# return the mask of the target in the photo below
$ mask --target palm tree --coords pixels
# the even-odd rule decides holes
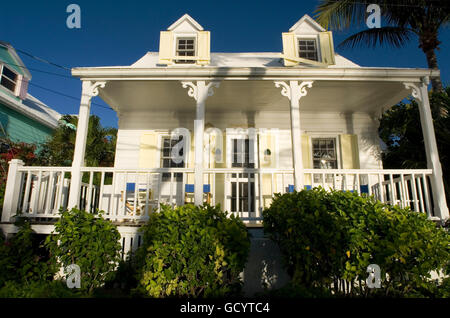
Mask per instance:
[[[366,9],[369,4],[378,4],[381,9],[381,15],[387,22],[387,26],[363,30],[349,37],[338,46],[342,47],[349,46],[353,47],[363,44],[370,46],[383,45],[387,44],[398,48],[404,46],[412,37],[417,36],[419,43],[419,47],[425,54],[429,69],[438,70],[436,51],[441,43],[438,39],[439,30],[450,22],[450,1],[446,0],[321,0],[315,12],[317,21],[326,28],[344,29],[354,25],[359,25],[366,18]],[[443,91],[443,86],[439,75],[431,78],[433,91]],[[440,110],[433,110],[434,115],[439,116]]]

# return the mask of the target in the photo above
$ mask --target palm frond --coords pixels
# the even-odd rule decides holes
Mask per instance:
[[[361,45],[372,47],[387,45],[391,45],[397,48],[404,46],[410,39],[410,38],[413,33],[412,31],[406,28],[385,26],[385,27],[369,29],[359,32],[349,37],[340,43],[338,47],[342,48],[347,47],[355,47]]]
[[[314,13],[314,17],[318,23],[322,25],[326,29],[330,28],[342,30],[347,28],[356,23],[357,24],[364,20],[366,12],[367,5],[371,3],[376,3],[376,0],[361,0],[357,1],[353,0],[342,0],[338,1],[334,0],[321,0]]]

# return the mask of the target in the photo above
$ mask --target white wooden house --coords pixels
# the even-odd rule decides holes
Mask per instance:
[[[438,74],[430,69],[362,67],[335,53],[332,34],[306,15],[281,36],[283,52],[245,53],[210,53],[211,34],[187,14],[161,33],[159,52],[149,52],[130,66],[73,68],[71,73],[82,81],[81,100],[74,157],[72,167],[27,167],[17,160],[11,161],[1,224],[5,232],[14,233],[13,216],[19,212],[35,221],[34,229],[47,234],[52,230],[51,221],[58,217],[58,208],[78,206],[95,213],[97,209],[106,211],[103,216],[117,223],[123,236],[124,252],[139,245],[138,225],[163,203],[181,205],[190,202],[198,204],[208,201],[240,216],[251,227],[261,226],[261,210],[269,205],[273,193],[285,192],[318,186],[373,195],[382,202],[397,204],[442,220],[449,218],[427,91],[429,77]],[[378,132],[379,118],[383,112],[409,95],[414,96],[420,106],[420,113],[429,169],[417,170],[383,170]],[[119,128],[114,168],[85,167],[84,157],[91,99],[98,95],[117,112]]]

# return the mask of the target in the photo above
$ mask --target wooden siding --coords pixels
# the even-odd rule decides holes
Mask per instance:
[[[0,103],[0,121],[7,134],[13,141],[20,142],[33,143],[38,144],[46,141],[46,139],[50,136],[52,132],[51,128],[47,127],[40,123],[35,121],[16,111]],[[0,135],[3,135],[3,132],[0,128]]]

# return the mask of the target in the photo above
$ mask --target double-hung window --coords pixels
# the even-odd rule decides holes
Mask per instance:
[[[313,169],[338,169],[338,159],[337,155],[336,138],[312,138]],[[314,182],[321,182],[322,176],[314,174]],[[326,175],[326,182],[332,182],[332,175]]]
[[[181,57],[183,56],[190,57],[194,57],[196,52],[195,51],[195,38],[191,37],[178,37],[176,43],[176,53],[177,57]],[[176,63],[181,64],[194,64],[196,60],[191,60],[185,59],[187,60],[182,60],[178,59],[180,60],[176,60]]]
[[[163,168],[184,168],[184,157],[183,148],[180,148],[179,153],[183,160],[174,160],[175,158],[172,153],[174,146],[183,140],[183,136],[179,136],[178,138],[166,137],[162,137],[161,158],[160,166]],[[162,181],[171,181],[171,173],[162,173]],[[182,173],[174,173],[174,181],[181,182],[183,175]]]
[[[299,56],[300,58],[304,58],[310,60],[318,61],[318,52],[316,39],[312,39],[300,38],[298,41]]]
[[[6,88],[12,92],[14,93],[16,89],[18,79],[18,75],[13,71],[9,68],[4,65],[0,65],[0,71],[1,69],[0,78],[0,85]]]

